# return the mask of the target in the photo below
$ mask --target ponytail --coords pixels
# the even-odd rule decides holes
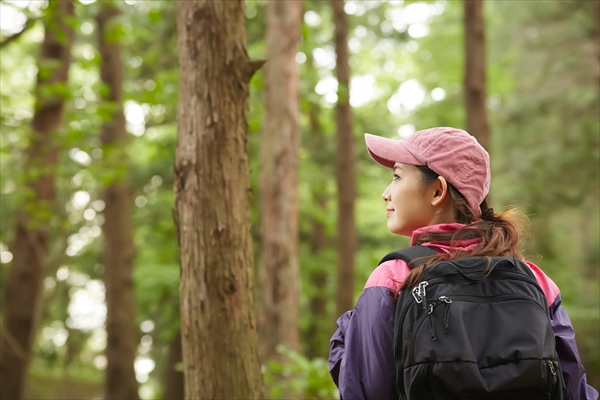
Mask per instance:
[[[449,192],[455,211],[455,221],[466,225],[455,232],[430,232],[419,235],[415,240],[415,245],[441,241],[450,242],[450,254],[442,253],[428,258],[427,262],[411,271],[399,289],[401,291],[417,284],[426,268],[435,263],[444,260],[454,260],[467,257],[490,257],[497,256],[512,257],[522,259],[523,257],[519,249],[520,229],[519,220],[526,220],[525,216],[514,209],[510,209],[500,214],[496,214],[492,208],[488,207],[486,198],[480,205],[481,213],[481,219],[472,223],[473,215],[464,196],[448,183]],[[423,181],[427,184],[437,179],[438,175],[425,166],[418,166],[422,173]],[[459,250],[455,245],[466,241],[471,241],[477,244],[473,250],[467,251]],[[398,292],[391,293],[393,298],[397,300]]]

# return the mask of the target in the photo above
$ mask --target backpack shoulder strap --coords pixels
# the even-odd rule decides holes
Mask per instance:
[[[438,254],[437,252],[429,247],[419,245],[396,251],[390,253],[383,257],[379,264],[379,265],[387,261],[396,259],[400,259],[404,261],[408,264],[410,268],[415,268],[423,264],[427,261],[424,257],[432,256]]]

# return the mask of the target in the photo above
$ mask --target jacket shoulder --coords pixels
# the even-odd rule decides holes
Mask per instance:
[[[546,297],[549,308],[553,304],[555,300],[560,293],[560,290],[554,281],[543,272],[543,270],[533,263],[528,261],[524,261],[528,266],[532,272],[538,284],[542,289]]]
[[[364,289],[372,287],[384,287],[397,291],[410,272],[410,268],[405,261],[398,259],[386,261],[379,265],[371,274],[365,285]]]

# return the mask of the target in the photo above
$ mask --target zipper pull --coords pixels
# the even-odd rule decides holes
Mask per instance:
[[[556,376],[556,372],[555,368],[554,363],[553,361],[548,361],[550,369],[551,372],[553,376]]]
[[[428,314],[432,314],[434,310],[435,304],[435,302],[431,302],[429,305],[429,307]]]
[[[418,304],[422,303],[426,296],[426,292],[425,288],[428,284],[427,280],[422,282],[419,285],[413,288],[412,293],[412,294]]]
[[[441,296],[437,299],[445,303],[445,307],[444,324],[444,333],[448,333],[450,328],[449,325],[449,319],[450,305],[452,302],[452,300],[446,296]]]

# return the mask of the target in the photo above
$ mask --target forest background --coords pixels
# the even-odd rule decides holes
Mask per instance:
[[[49,207],[38,209],[50,232],[43,264],[43,298],[37,319],[23,398],[101,398],[105,393],[107,354],[105,263],[102,253],[106,201],[102,191],[127,175],[132,239],[135,250],[133,261],[135,387],[141,398],[180,398],[183,385],[179,309],[180,268],[177,229],[174,220],[174,169],[177,132],[178,70],[176,4],[169,1],[116,1],[109,42],[119,46],[123,65],[122,97],[127,135],[126,144],[115,146],[99,134],[116,109],[105,79],[101,77],[102,60],[98,36],[102,3],[88,0],[76,2],[66,25],[73,33],[68,81],[45,88],[64,99],[64,116],[52,139],[59,150],[55,166],[41,166],[52,171],[57,190]],[[492,204],[497,211],[513,204],[530,218],[532,235],[525,241],[525,253],[560,286],[563,302],[575,326],[580,351],[591,385],[600,387],[600,150],[598,8],[594,1],[484,2],[487,83],[485,105],[489,121],[489,147],[492,163]],[[380,196],[392,175],[371,161],[363,146],[363,132],[394,138],[406,137],[416,130],[434,126],[466,127],[463,82],[465,73],[463,4],[460,1],[348,1],[343,8],[347,16],[350,77],[349,101],[352,108],[357,191],[355,210],[357,241],[353,287],[354,301],[380,258],[389,251],[408,246],[408,239],[390,234],[386,228],[385,206]],[[296,395],[317,398],[337,396],[327,371],[328,340],[335,328],[338,209],[336,198],[340,177],[336,172],[336,105],[343,92],[337,80],[334,15],[330,1],[302,1],[298,48],[293,60],[299,69],[298,98],[299,103],[298,214],[299,311],[291,325],[299,330],[297,351],[277,347],[283,356],[263,364],[263,375],[269,397]],[[25,186],[33,173],[27,161],[36,110],[36,81],[48,65],[39,55],[45,36],[44,22],[52,19],[45,1],[0,1],[1,56],[0,165],[1,183],[0,256],[3,300],[13,257],[19,206],[32,194]],[[251,78],[248,123],[252,236],[257,269],[261,262],[260,166],[265,137],[265,68]],[[247,1],[244,8],[248,51],[252,60],[266,60],[267,1]]]

